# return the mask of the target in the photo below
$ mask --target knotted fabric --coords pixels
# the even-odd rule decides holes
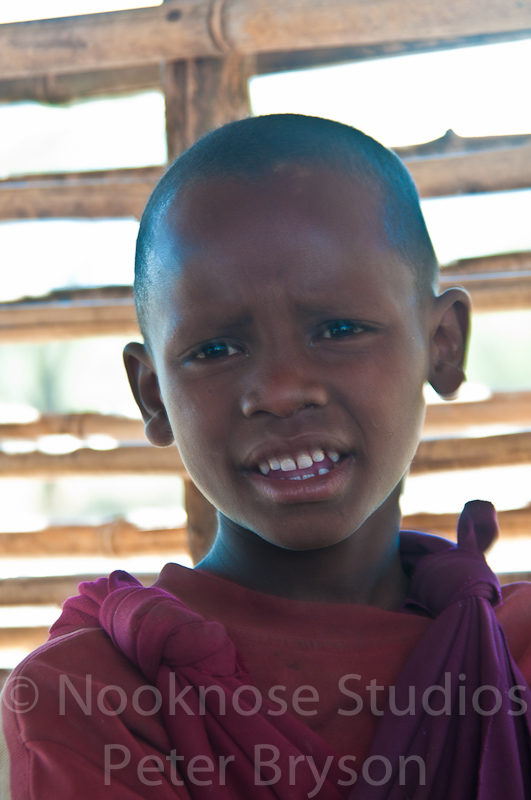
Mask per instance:
[[[420,536],[412,532],[402,532],[400,544],[403,567],[412,580],[404,610],[419,611],[436,618],[410,657],[394,687],[395,703],[386,709],[371,748],[371,754],[384,754],[393,767],[392,778],[380,787],[368,785],[361,777],[351,795],[351,800],[523,800],[531,796],[530,691],[510,652],[493,610],[501,601],[500,583],[484,560],[483,553],[499,534],[495,511],[491,503],[474,501],[467,504],[459,519],[457,548],[439,537]],[[425,766],[425,786],[418,785],[418,772],[404,766],[404,757],[419,757]],[[415,714],[400,716],[395,711],[408,708],[412,686],[416,698]]]
[[[467,504],[458,524],[458,547],[443,539],[412,532],[401,533],[400,548],[404,570],[411,578],[409,595],[401,612],[425,614],[435,619],[412,653],[394,686],[390,688],[389,704],[379,725],[370,753],[374,760],[370,784],[360,774],[354,786],[345,787],[345,771],[339,767],[340,755],[314,732],[289,714],[269,715],[266,700],[257,714],[251,681],[223,625],[205,620],[168,592],[158,588],[145,588],[124,571],[80,586],[80,595],[67,601],[61,618],[52,628],[51,639],[84,627],[103,627],[115,645],[161,694],[161,711],[171,746],[182,760],[174,766],[185,785],[177,790],[167,777],[167,793],[181,798],[228,800],[244,798],[294,800],[311,797],[331,800],[499,800],[503,797],[520,800],[531,797],[530,690],[510,654],[493,609],[501,601],[500,584],[484,560],[483,552],[498,534],[494,508],[488,503],[476,501]],[[188,783],[178,764],[186,764],[199,755],[210,758],[215,765],[214,786]],[[266,760],[276,755],[275,765],[256,770],[257,747]],[[234,767],[220,773],[219,756],[234,757]],[[316,772],[324,778],[316,794]]]

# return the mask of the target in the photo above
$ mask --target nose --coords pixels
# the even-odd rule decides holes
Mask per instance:
[[[310,365],[302,363],[287,363],[287,360],[283,360],[265,365],[253,376],[247,375],[246,385],[241,398],[241,408],[244,415],[249,418],[260,411],[284,418],[289,417],[306,407],[324,407],[328,401],[328,392],[323,382]]]

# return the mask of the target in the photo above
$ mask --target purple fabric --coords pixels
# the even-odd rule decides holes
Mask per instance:
[[[508,695],[511,690],[529,706],[531,692],[511,655],[493,610],[501,602],[500,583],[486,563],[482,552],[493,542],[498,533],[495,510],[491,504],[483,501],[467,503],[459,521],[457,547],[437,537],[420,536],[412,532],[402,532],[400,545],[404,568],[411,576],[410,593],[404,608],[434,616],[434,622],[412,654],[397,681],[395,710],[408,708],[410,687],[415,687],[416,714],[399,716],[388,707],[377,731],[370,755],[385,755],[393,766],[393,778],[378,787],[366,783],[361,776],[350,796],[350,800],[522,800],[531,797],[531,711]],[[400,781],[400,764],[404,754],[419,756],[426,766],[425,785],[418,785],[418,768],[403,767]],[[448,692],[434,691],[425,705],[430,709],[444,712],[436,716],[424,709],[420,699],[429,688],[438,685],[448,688]],[[471,700],[479,687],[491,687],[477,695],[475,708]]]
[[[515,685],[523,688],[517,695],[529,703],[530,690],[510,654],[493,609],[501,600],[499,582],[485,562],[482,552],[497,536],[496,514],[490,503],[477,501],[467,504],[458,524],[458,547],[443,539],[412,532],[401,533],[400,546],[404,569],[411,577],[410,593],[402,611],[435,617],[432,625],[413,651],[393,689],[396,710],[407,710],[413,686],[415,713],[398,715],[390,704],[379,725],[369,756],[374,756],[369,785],[360,773],[353,789],[346,789],[337,781],[345,776],[334,763],[318,796],[322,800],[344,797],[354,800],[522,800],[531,797],[531,713],[509,695]],[[51,638],[85,627],[102,626],[120,651],[167,697],[170,678],[174,675],[178,690],[209,684],[217,686],[230,698],[248,679],[223,625],[205,621],[171,594],[155,587],[147,589],[126,573],[116,572],[108,578],[81,585],[81,594],[67,602],[62,616],[52,629]],[[240,771],[229,786],[219,788],[216,798],[254,797],[291,799],[307,797],[315,782],[304,763],[295,788],[287,781],[289,755],[311,754],[320,772],[335,750],[289,713],[280,717],[220,715],[207,702],[207,716],[164,716],[169,741],[189,759],[195,754],[237,753]],[[273,786],[256,787],[251,752],[254,742],[268,743],[280,749],[283,780]],[[419,762],[403,765],[404,758],[417,757],[425,764],[425,784],[419,783]],[[190,798],[212,797],[210,790],[188,786]],[[479,712],[470,703],[479,687],[492,687],[476,698]],[[378,787],[378,765],[391,770]],[[500,707],[492,714],[479,713],[490,709],[499,696]],[[423,707],[422,699],[428,691],[429,706]]]

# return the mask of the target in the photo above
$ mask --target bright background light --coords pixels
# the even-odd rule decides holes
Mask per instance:
[[[531,70],[531,39],[508,43],[403,56],[255,77],[249,82],[253,113],[294,112],[325,116],[351,124],[393,147],[417,144],[441,137],[450,127],[462,137],[531,134],[531,104],[528,99]],[[114,99],[84,100],[56,108],[34,102],[0,104],[0,177],[158,165],[166,161],[164,102],[161,92],[151,91]],[[58,288],[132,283],[136,220],[34,220],[0,223],[1,278],[0,302],[28,295],[41,295]],[[120,361],[124,337],[38,345],[16,345],[0,347],[0,371],[10,379],[1,383],[0,408],[1,421],[28,420],[39,411],[94,411],[138,416]],[[53,482],[0,480],[1,531],[32,531],[56,522],[87,520],[96,525],[120,515],[145,528],[183,525],[182,483],[176,479],[114,477],[106,480],[66,479]],[[439,258],[445,264],[460,258],[531,249],[531,190],[423,200],[423,209]],[[488,395],[491,390],[531,388],[531,311],[476,316],[468,371],[473,392]],[[466,500],[479,496],[495,500],[500,509],[522,506],[531,501],[531,467],[508,467],[488,470],[411,477],[402,502],[405,513],[458,511]],[[159,571],[163,559],[141,557],[134,559],[6,559],[1,563],[2,577],[89,572],[107,573],[118,566],[134,571]],[[161,4],[126,0],[21,0],[0,3],[0,23]],[[499,570],[531,570],[531,541],[509,540],[500,542],[491,555],[491,563]],[[38,441],[30,446],[60,453],[81,443],[63,438]],[[43,609],[41,618],[23,609],[18,624],[38,624],[52,619],[58,610]],[[80,444],[100,449],[114,446],[114,441],[99,437]],[[0,668],[19,661],[21,652],[0,653]],[[21,452],[21,442],[5,443],[4,451]]]

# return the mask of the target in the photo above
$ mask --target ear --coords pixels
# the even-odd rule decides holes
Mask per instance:
[[[153,445],[161,447],[170,446],[174,441],[174,437],[161,396],[159,384],[151,356],[146,346],[136,342],[127,344],[124,350],[124,362],[132,391],[145,423],[145,435]]]
[[[445,399],[449,400],[454,397],[465,378],[464,366],[465,366],[469,337],[471,304],[470,297],[465,290],[452,287],[436,298],[434,304],[431,331],[429,382],[438,394]]]

